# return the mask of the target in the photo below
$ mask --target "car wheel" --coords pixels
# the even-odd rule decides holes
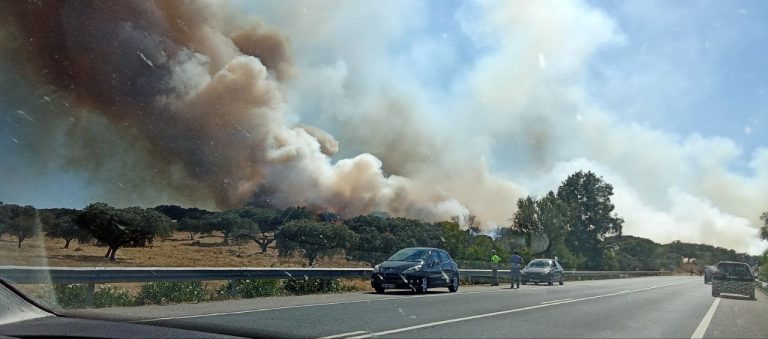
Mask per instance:
[[[563,285],[564,283],[564,276],[565,275],[561,274],[559,282],[559,285]]]
[[[385,292],[385,288],[381,287],[375,287],[375,292],[378,294],[383,294]]]
[[[421,279],[420,285],[416,287],[416,292],[419,293],[427,293],[428,291],[428,279],[429,278],[425,277]]]
[[[549,277],[548,285],[551,286],[553,286],[553,275]]]
[[[521,281],[522,285],[526,285],[527,283],[527,281],[523,280],[522,279],[522,283]]]
[[[719,297],[720,293],[716,291],[713,290],[712,292],[712,296],[715,297]]]
[[[458,275],[454,275],[452,279],[451,283],[448,287],[449,291],[452,292],[457,292],[459,288],[459,279]]]

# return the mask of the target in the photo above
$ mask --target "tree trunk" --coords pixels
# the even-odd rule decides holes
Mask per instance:
[[[109,260],[111,261],[115,261],[115,257],[117,249],[118,248],[112,248],[111,253]]]
[[[229,244],[229,233],[223,233],[223,239],[222,244],[227,245]]]
[[[266,253],[269,245],[274,239],[271,240],[265,236],[264,237],[263,235],[261,240],[254,238],[254,241],[260,246],[261,252],[262,253]]]
[[[110,255],[112,251],[112,247],[108,247],[108,250],[104,256],[104,258],[109,258]]]
[[[24,239],[23,237],[18,237],[18,248],[21,248],[21,245]]]
[[[194,240],[194,239],[196,235],[197,234],[193,232],[189,232],[190,236],[190,240]]]
[[[65,244],[64,248],[67,249],[69,248],[70,243],[72,239],[65,239]]]
[[[308,257],[307,260],[308,258],[309,267],[312,267],[313,266],[316,259],[316,257],[314,256],[312,257]]]

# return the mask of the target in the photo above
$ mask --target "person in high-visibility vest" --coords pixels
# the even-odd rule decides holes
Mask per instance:
[[[513,254],[510,258],[511,269],[512,281],[511,288],[515,288],[516,283],[518,290],[520,287],[521,273],[520,271],[524,263],[524,261],[517,250],[514,250]]]
[[[493,279],[491,286],[498,286],[499,284],[498,271],[500,265],[501,259],[498,255],[497,255],[495,250],[492,250],[492,254],[491,258],[490,258],[492,271]]]

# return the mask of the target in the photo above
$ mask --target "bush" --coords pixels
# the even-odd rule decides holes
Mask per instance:
[[[182,281],[180,282],[158,282],[142,284],[140,293],[137,299],[137,304],[161,304],[187,302],[197,302],[205,300],[206,296],[205,292],[205,288],[202,282],[198,281]]]
[[[290,279],[284,281],[284,287],[285,291],[291,294],[298,295],[310,294],[328,292],[339,292],[343,290],[340,281],[337,279],[329,279],[327,285],[327,290],[323,290],[323,279],[315,278],[309,279]]]
[[[60,308],[84,308],[86,305],[86,301],[87,289],[86,285],[80,284],[54,284],[53,287],[56,302]]]
[[[100,308],[105,307],[112,307],[116,306],[121,307],[132,306],[136,306],[136,301],[132,298],[127,290],[121,290],[111,286],[106,286],[95,291],[94,296],[94,307]]]
[[[354,278],[350,279],[340,280],[340,291],[343,292],[365,291],[369,290],[371,288],[370,286],[369,279],[355,279]],[[365,287],[361,287],[361,285]]]
[[[758,276],[760,280],[764,282],[768,282],[768,265],[764,265],[759,269],[758,274]]]
[[[283,295],[283,291],[281,281],[277,280],[265,280],[256,279],[252,280],[242,280],[237,282],[237,288],[236,297],[243,298],[252,298]],[[221,295],[228,296],[231,288],[231,282],[228,282],[220,287],[218,294]]]

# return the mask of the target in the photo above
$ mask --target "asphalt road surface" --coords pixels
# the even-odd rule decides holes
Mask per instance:
[[[711,297],[711,285],[704,285],[702,277],[672,276],[573,282],[568,282],[563,286],[529,285],[510,290],[508,285],[497,287],[482,286],[476,287],[462,286],[458,293],[449,293],[446,288],[432,289],[425,295],[394,291],[382,295],[366,292],[290,297],[263,298],[212,303],[108,309],[98,311],[118,318],[123,315],[143,316],[141,323],[192,327],[202,325],[236,329],[240,334],[274,332],[290,336],[339,338],[358,337],[453,337],[457,338],[478,337],[611,337],[674,337],[678,338],[707,337],[768,337],[768,297],[761,292],[757,292],[757,301],[735,296]]]

